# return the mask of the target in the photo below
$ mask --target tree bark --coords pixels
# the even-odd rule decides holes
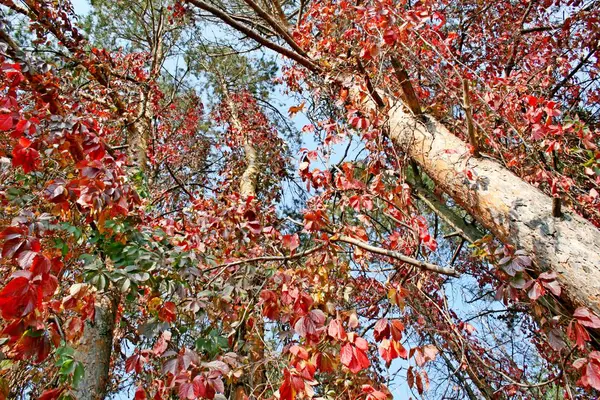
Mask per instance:
[[[248,329],[247,321],[243,321],[242,336],[249,345],[243,352],[247,354],[250,366],[250,372],[237,384],[230,397],[233,400],[257,399],[262,397],[262,393],[266,380],[266,371],[264,363],[265,348],[263,340],[264,334],[264,322],[259,312],[252,328]],[[222,76],[218,75],[223,93],[224,99],[230,110],[231,117],[229,122],[238,133],[243,136],[243,142],[245,162],[245,168],[240,178],[239,187],[239,193],[242,199],[255,198],[257,193],[257,188],[259,172],[258,165],[258,153],[248,132],[245,131],[241,121],[238,106],[232,98]],[[256,285],[260,285],[259,277],[255,276],[252,281]],[[260,289],[253,294],[257,298],[260,294]]]
[[[572,212],[565,212],[562,218],[552,217],[552,198],[514,174],[495,160],[483,157],[479,158],[472,157],[465,143],[429,115],[421,115],[422,122],[404,109],[403,104],[395,104],[389,112],[389,133],[391,140],[408,154],[437,185],[481,224],[504,242],[526,251],[533,260],[536,272],[553,271],[559,275],[557,279],[564,289],[562,299],[570,310],[578,306],[586,306],[600,316],[600,231],[588,221]],[[469,181],[465,173],[468,169],[473,172],[475,181]]]
[[[231,114],[231,124],[239,134],[243,136],[243,144],[246,167],[240,179],[239,192],[242,198],[256,197],[256,190],[259,172],[258,165],[258,155],[251,138],[248,132],[244,132],[244,128],[240,119],[237,104],[233,100],[227,87],[223,80],[223,78],[219,76],[224,97]]]
[[[150,85],[146,84],[140,88],[140,102],[138,106],[137,115],[133,128],[130,132],[128,152],[129,158],[133,166],[137,167],[141,172],[145,174],[148,168],[148,142],[150,138],[152,130],[152,95]],[[152,14],[153,24],[157,28],[152,32],[152,36],[147,39],[150,48],[151,60],[148,82],[155,82],[159,76],[163,62],[165,58],[164,45],[165,25],[163,9],[161,8],[158,13],[157,21],[154,21],[156,15]]]
[[[95,316],[93,322],[86,322],[83,334],[79,342],[75,347],[74,359],[82,363],[84,367],[84,376],[75,391],[77,400],[99,400],[104,399],[107,393],[109,384],[109,375],[111,355],[113,342],[113,334],[115,326],[115,318],[116,302],[107,295],[98,295],[95,307]]]

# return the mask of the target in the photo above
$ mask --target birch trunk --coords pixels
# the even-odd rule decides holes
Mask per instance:
[[[527,252],[535,264],[536,272],[553,271],[559,275],[557,279],[563,288],[562,299],[569,308],[585,305],[600,316],[600,231],[588,221],[572,212],[567,211],[561,218],[552,217],[552,198],[514,174],[495,160],[483,157],[477,158],[471,156],[465,143],[430,116],[423,115],[422,122],[406,111],[401,104],[397,104],[389,111],[390,137],[394,143],[402,149],[428,174],[438,187],[501,240]],[[474,182],[467,179],[466,170],[473,171]]]

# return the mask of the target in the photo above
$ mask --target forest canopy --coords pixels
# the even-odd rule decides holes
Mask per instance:
[[[600,0],[587,0],[97,0],[0,0],[0,398],[73,399],[393,399],[589,399],[600,394]]]

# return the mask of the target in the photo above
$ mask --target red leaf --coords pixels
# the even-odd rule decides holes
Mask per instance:
[[[418,393],[421,395],[423,394],[423,384],[421,376],[419,372],[417,372],[415,376],[415,381]]]
[[[40,163],[39,155],[38,151],[30,147],[32,142],[25,138],[26,137],[21,137],[18,144],[14,147],[12,155],[13,155],[12,164],[15,167],[21,166],[24,172],[28,173],[38,168]]]
[[[290,353],[302,360],[308,360],[309,356],[307,350],[300,346],[296,345],[292,345],[290,348]]]
[[[7,131],[13,128],[13,118],[11,114],[0,114],[0,131]]]
[[[21,72],[21,68],[19,64],[10,64],[4,63],[2,69],[5,75],[9,85],[9,87],[14,88],[21,82],[25,79]]]
[[[573,315],[578,321],[582,325],[591,328],[600,328],[600,319],[586,308],[584,307],[580,307],[575,310]]]
[[[22,251],[29,250],[39,252],[41,247],[38,239],[27,234],[27,228],[12,226],[7,228],[0,234],[0,238],[5,240],[2,250],[2,257],[7,258],[12,258],[18,256]]]
[[[586,365],[587,363],[587,359],[585,358],[580,358],[576,360],[572,364],[574,368],[579,369]]]
[[[589,361],[587,365],[585,374],[587,381],[588,385],[592,387],[597,390],[600,390],[600,365],[593,361]]]
[[[556,279],[557,277],[557,276],[556,272],[551,271],[549,272],[544,272],[539,275],[538,279],[546,281],[551,281]]]
[[[354,115],[349,118],[349,123],[355,128],[361,130],[367,129],[370,125],[370,123],[368,119]]]
[[[162,355],[166,350],[169,342],[171,338],[171,332],[169,331],[164,331],[159,338],[155,344],[152,351],[156,355]]]
[[[279,400],[295,400],[295,393],[291,383],[291,378],[290,373],[288,369],[284,369],[284,379],[279,389]]]
[[[39,400],[55,400],[59,398],[62,393],[65,389],[63,388],[54,388],[56,389],[51,389],[45,390],[42,394],[38,399]]]
[[[143,355],[139,354],[134,354],[127,359],[125,365],[125,369],[126,373],[131,373],[129,372],[136,370],[134,371],[138,374],[142,371],[143,367],[147,360]]]
[[[13,349],[16,354],[15,358],[21,360],[27,360],[34,363],[41,363],[47,359],[53,347],[58,345],[60,341],[60,337],[57,331],[51,326],[49,330],[27,331],[18,341]]]
[[[379,353],[384,360],[385,360],[388,367],[392,360],[400,357],[406,359],[408,354],[405,348],[398,342],[393,340],[384,339],[379,346]]]
[[[360,337],[356,337],[354,341],[354,345],[359,349],[365,351],[369,350],[368,349],[368,343],[364,338]]]
[[[0,293],[0,310],[4,319],[13,319],[25,316],[37,308],[41,308],[42,300],[42,291],[40,286],[31,283],[29,279],[25,277],[17,277],[9,282]]]
[[[346,343],[341,349],[340,355],[340,359],[343,365],[349,368],[351,372],[356,373],[370,366],[370,362],[364,350],[356,347],[349,343]]]
[[[204,375],[198,375],[193,379],[193,383],[195,398],[213,398],[215,393],[209,382]]]
[[[51,297],[55,292],[57,288],[59,283],[57,277],[53,275],[49,274],[44,274],[41,280],[42,299],[45,300]]]
[[[573,363],[573,367],[577,369],[582,369],[582,374],[581,378],[578,383],[585,388],[590,386],[597,390],[600,390],[600,353],[596,351],[590,353],[590,357],[586,359],[587,358],[582,358],[578,359]]]
[[[291,251],[293,251],[297,248],[298,248],[300,244],[298,235],[296,234],[292,234],[294,235],[283,235],[282,241],[284,247]]]
[[[39,253],[34,251],[28,250],[22,252],[18,255],[17,260],[18,263],[21,268],[26,269],[30,267],[33,264],[34,260]]]
[[[39,122],[37,119],[33,118],[30,120],[20,120],[16,125],[13,134],[10,135],[15,138],[16,138],[20,137],[23,133],[28,132],[26,133],[33,134],[36,130],[36,126]]]
[[[532,300],[537,300],[537,299],[545,294],[545,290],[544,288],[539,282],[535,281],[531,287],[528,292],[528,297]]]
[[[423,348],[423,352],[425,360],[428,361],[434,361],[438,355],[439,351],[434,345],[430,344],[429,345],[425,345]]]
[[[176,307],[175,303],[169,301],[164,303],[159,312],[158,317],[163,321],[171,323],[175,321],[176,317]]]
[[[398,35],[395,30],[391,29],[388,29],[384,34],[383,39],[385,43],[389,45],[393,45],[398,39]]]
[[[548,342],[552,348],[556,351],[559,351],[563,349],[566,345],[561,336],[561,332],[559,329],[555,328],[550,330],[548,334]]]
[[[328,332],[329,336],[341,341],[346,339],[347,336],[345,331],[340,320],[339,319],[335,319],[330,322],[328,329]]]
[[[575,341],[577,346],[582,350],[585,348],[585,343],[589,341],[590,337],[586,329],[579,323],[575,320],[572,320],[567,329],[567,334],[569,338],[573,341]]]
[[[365,351],[362,350],[355,347],[354,352],[356,360],[356,364],[354,368],[350,367],[350,370],[355,373],[367,368],[370,366],[370,362]]]
[[[291,106],[288,111],[290,117],[292,117],[299,112],[302,112],[304,108],[305,104],[305,102],[303,101],[297,106]]]
[[[295,331],[302,337],[315,338],[321,332],[326,318],[324,314],[321,310],[316,309],[311,311],[305,316],[300,318],[296,323],[294,327]]]
[[[561,289],[560,284],[555,280],[551,280],[553,281],[542,281],[542,285],[547,289],[553,294],[558,297],[561,295]]]
[[[142,387],[138,387],[135,392],[134,399],[135,400],[146,400],[147,398],[145,390]]]
[[[263,290],[260,295],[262,303],[262,315],[272,320],[276,320],[279,316],[279,312],[278,297],[273,291],[269,290]]]
[[[340,354],[340,360],[342,364],[348,367],[351,365],[353,357],[353,347],[350,343],[346,343],[341,347]]]
[[[361,389],[363,393],[368,393],[366,400],[385,400],[389,397],[386,393],[377,390],[370,385],[364,384],[366,385],[362,385]]]
[[[533,96],[529,95],[524,97],[526,98],[525,99],[528,104],[532,107],[535,107],[538,103],[539,99]]]
[[[188,400],[192,400],[197,398],[194,389],[195,384],[188,382],[187,382],[180,384],[178,392],[180,399]]]
[[[404,331],[404,326],[400,320],[392,320],[390,326],[391,334],[393,339],[397,341],[401,340],[402,336],[402,332]]]
[[[374,339],[378,342],[382,340],[382,339],[386,339],[390,337],[390,332],[391,334],[389,327],[388,320],[384,318],[385,319],[380,319],[376,324],[374,328]]]

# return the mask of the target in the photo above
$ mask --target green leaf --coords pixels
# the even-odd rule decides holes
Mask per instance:
[[[128,292],[129,289],[131,284],[131,280],[127,279],[125,279],[121,287],[121,292],[124,293]]]
[[[10,369],[14,363],[10,360],[7,359],[0,361],[0,371],[7,370],[5,369]]]
[[[73,374],[73,386],[76,388],[79,384],[84,376],[85,371],[84,370],[83,364],[81,362],[77,362]]]
[[[72,357],[74,353],[74,349],[68,346],[64,345],[64,341],[61,346],[56,349],[56,354],[59,358],[68,357]]]
[[[64,376],[68,376],[72,374],[74,371],[76,367],[76,363],[73,359],[69,359],[64,362],[61,367],[59,373]]]

